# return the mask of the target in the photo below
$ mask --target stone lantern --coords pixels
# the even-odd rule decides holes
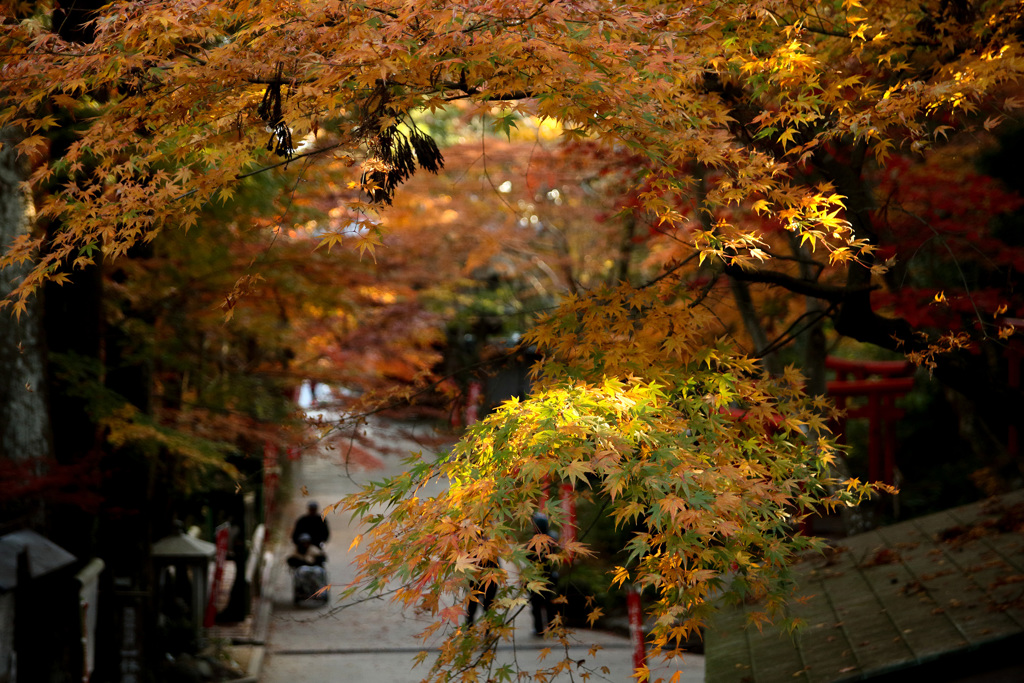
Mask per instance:
[[[208,574],[210,561],[214,557],[216,549],[215,544],[194,538],[180,532],[163,538],[153,545],[151,553],[158,579],[157,608],[161,621],[168,624],[187,623],[189,632],[197,648],[202,642],[202,630],[207,599]]]

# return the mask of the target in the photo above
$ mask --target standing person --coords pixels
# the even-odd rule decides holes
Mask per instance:
[[[483,615],[489,611],[498,591],[497,581],[486,582],[482,579],[472,581],[470,588],[469,603],[467,609],[466,627],[473,625],[478,607],[482,608]],[[491,559],[481,562],[480,567],[484,569],[492,569],[500,566],[496,560]]]
[[[245,568],[248,556],[248,551],[239,515],[232,515],[230,521],[228,561],[232,562],[234,566],[234,576],[227,605],[216,617],[218,622],[225,623],[237,623],[243,621],[249,612],[250,598],[249,586],[245,576]]]
[[[546,585],[539,592],[530,592],[530,602],[533,621],[533,631],[535,636],[542,636],[549,625],[554,615],[554,611],[551,598],[554,590],[554,583],[559,576],[545,556],[541,556],[536,553],[531,553],[531,560],[541,568],[542,575]],[[550,524],[547,516],[538,512],[532,516],[535,533],[549,536],[557,541],[555,534],[550,531]]]
[[[318,503],[315,501],[310,501],[307,506],[307,514],[299,518],[296,523],[291,536],[294,544],[298,546],[298,538],[304,534],[306,534],[310,537],[312,545],[321,546],[329,540],[330,533],[328,525],[323,516],[319,513]]]

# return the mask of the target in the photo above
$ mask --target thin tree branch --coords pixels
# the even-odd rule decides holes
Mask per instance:
[[[755,358],[762,358],[774,352],[787,345],[813,326],[826,317],[830,316],[838,304],[834,304],[827,309],[815,311],[807,311],[799,316],[785,331],[769,344],[755,354]],[[796,327],[806,318],[811,318],[804,326],[797,330]]]
[[[734,265],[724,265],[724,272],[734,278],[738,280],[776,285],[792,292],[825,300],[835,304],[841,303],[849,297],[878,289],[878,285],[869,285],[858,287],[831,285],[813,282],[774,271],[762,270],[750,270]]]

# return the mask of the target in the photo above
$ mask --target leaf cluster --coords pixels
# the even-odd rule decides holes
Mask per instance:
[[[674,652],[698,629],[720,601],[761,600],[760,617],[778,616],[789,591],[788,566],[800,552],[819,545],[798,532],[800,520],[817,507],[854,503],[872,489],[857,482],[835,482],[829,467],[837,451],[814,404],[802,395],[795,370],[773,382],[757,377],[754,365],[724,343],[706,344],[704,317],[673,294],[670,288],[648,291],[610,290],[567,302],[531,335],[546,357],[534,392],[524,400],[510,400],[469,431],[450,453],[433,462],[418,459],[408,473],[372,486],[346,502],[347,508],[370,525],[359,560],[362,580],[371,592],[397,586],[394,599],[441,617],[429,635],[447,623],[446,640],[430,676],[439,681],[467,666],[466,652],[473,652],[474,667],[483,665],[497,640],[512,638],[511,618],[533,592],[548,590],[540,565],[566,563],[592,552],[585,538],[558,546],[532,531],[531,516],[541,510],[558,526],[569,522],[547,494],[549,485],[565,482],[579,496],[602,501],[615,525],[629,533],[623,561],[607,579],[610,585],[634,584],[645,592],[656,624],[651,641],[656,652]],[[499,594],[485,631],[454,627],[471,592],[494,582]],[[552,636],[565,639],[568,633],[557,625]]]
[[[37,190],[58,179],[60,190],[41,198],[39,215],[67,226],[40,254],[41,241],[26,238],[10,248],[2,263],[39,261],[15,297],[22,297],[47,278],[57,278],[82,245],[97,244],[112,258],[167,228],[190,228],[204,204],[226,192],[241,178],[279,161],[266,158],[266,130],[272,155],[320,157],[338,149],[362,166],[358,173],[382,202],[412,170],[413,153],[426,168],[441,162],[428,138],[410,132],[404,142],[391,127],[415,110],[438,110],[463,101],[480,113],[501,105],[497,126],[510,134],[515,115],[527,114],[560,122],[568,139],[587,138],[646,157],[659,190],[643,195],[643,206],[669,227],[679,220],[673,199],[692,197],[693,181],[681,168],[692,162],[722,173],[701,202],[714,207],[758,202],[761,215],[780,218],[789,230],[850,260],[867,244],[845,224],[841,208],[849,198],[808,181],[801,172],[839,147],[861,148],[883,164],[898,147],[919,152],[984,114],[987,128],[1012,114],[1022,61],[1019,6],[1007,0],[948,11],[946,3],[807,3],[799,0],[666,6],[647,2],[530,3],[498,1],[454,7],[425,0],[398,4],[385,0],[354,4],[300,1],[280,7],[234,0],[204,3],[151,0],[97,11],[91,43],[69,43],[54,32],[43,5],[30,19],[3,22],[0,38],[6,57],[0,123],[25,132],[18,149],[38,160],[30,181]],[[697,241],[705,256],[740,258],[760,246],[741,225],[718,223],[716,239]],[[89,121],[59,158],[45,158],[47,134],[65,117]]]
[[[436,174],[443,167],[444,159],[436,143],[432,138],[412,126],[406,134],[395,124],[381,131],[369,145],[373,157],[378,163],[371,164],[369,169],[363,173],[360,183],[373,202],[391,205],[395,190],[415,173],[417,166]]]

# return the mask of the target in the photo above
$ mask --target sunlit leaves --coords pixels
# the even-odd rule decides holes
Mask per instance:
[[[68,226],[67,237],[54,243],[22,290],[35,287],[53,264],[64,262],[82,241],[109,240],[111,257],[168,227],[189,226],[206,200],[228,197],[238,178],[277,161],[264,147],[289,159],[341,148],[360,162],[382,161],[387,168],[366,167],[368,191],[390,197],[404,171],[377,153],[381,134],[407,121],[409,112],[466,101],[480,115],[501,100],[503,108],[490,123],[509,138],[523,113],[559,121],[565,136],[633,150],[649,160],[655,175],[669,180],[691,161],[724,172],[707,193],[708,204],[729,206],[758,201],[757,211],[781,217],[798,232],[813,231],[807,242],[826,244],[842,263],[858,257],[861,245],[830,225],[836,208],[805,187],[792,170],[835,141],[863,142],[882,164],[901,148],[924,149],[943,126],[961,127],[996,95],[1008,111],[1015,104],[1001,89],[1020,73],[1019,12],[1011,3],[987,4],[972,23],[913,3],[879,3],[823,8],[771,1],[715,6],[629,4],[533,5],[499,2],[453,7],[418,1],[403,5],[296,2],[280,8],[226,0],[210,3],[147,1],[98,15],[94,43],[65,46],[39,19],[4,23],[5,81],[0,123],[28,131],[24,149],[40,149],[35,136],[68,118],[86,121],[64,158],[79,171],[44,201],[40,215],[58,217]],[[686,183],[663,186],[642,196],[642,207],[670,226],[680,223],[675,201],[686,198]],[[726,231],[725,240],[741,262],[752,247]],[[39,187],[54,175],[42,160],[32,180]],[[187,170],[190,179],[161,181],[151,174]],[[1003,113],[986,111],[985,128],[996,127]],[[783,214],[795,208],[807,220],[787,220]]]
[[[561,507],[552,501],[548,487],[563,481],[579,495],[606,500],[608,517],[630,534],[622,563],[608,577],[609,585],[635,584],[647,591],[656,625],[652,643],[656,651],[673,651],[709,614],[713,590],[730,599],[764,598],[768,614],[782,606],[787,589],[787,564],[794,554],[815,544],[795,532],[799,521],[812,507],[842,502],[830,496],[829,464],[834,449],[812,404],[801,397],[796,373],[774,382],[757,378],[753,363],[707,337],[704,317],[668,289],[652,287],[648,291],[608,290],[591,297],[569,300],[532,335],[548,359],[531,397],[507,403],[470,430],[452,452],[434,463],[424,462],[418,474],[375,485],[346,503],[359,516],[388,505],[388,515],[375,518],[360,562],[364,581],[381,590],[386,578],[408,585],[397,594],[402,601],[450,620],[473,580],[498,581],[497,613],[487,619],[504,629],[508,611],[530,592],[544,589],[532,557],[559,563],[589,550],[586,537],[571,548],[558,547],[549,536],[532,533],[531,514],[542,509],[556,525],[567,523]],[[476,651],[494,646],[476,631],[450,630],[448,638]],[[459,664],[443,646],[430,678],[437,681]],[[442,493],[423,499],[412,482],[448,481]],[[851,502],[869,490],[861,483],[838,489]],[[664,341],[678,335],[682,343],[667,354]],[[501,558],[501,569],[487,564]],[[518,584],[505,573],[519,574]]]

